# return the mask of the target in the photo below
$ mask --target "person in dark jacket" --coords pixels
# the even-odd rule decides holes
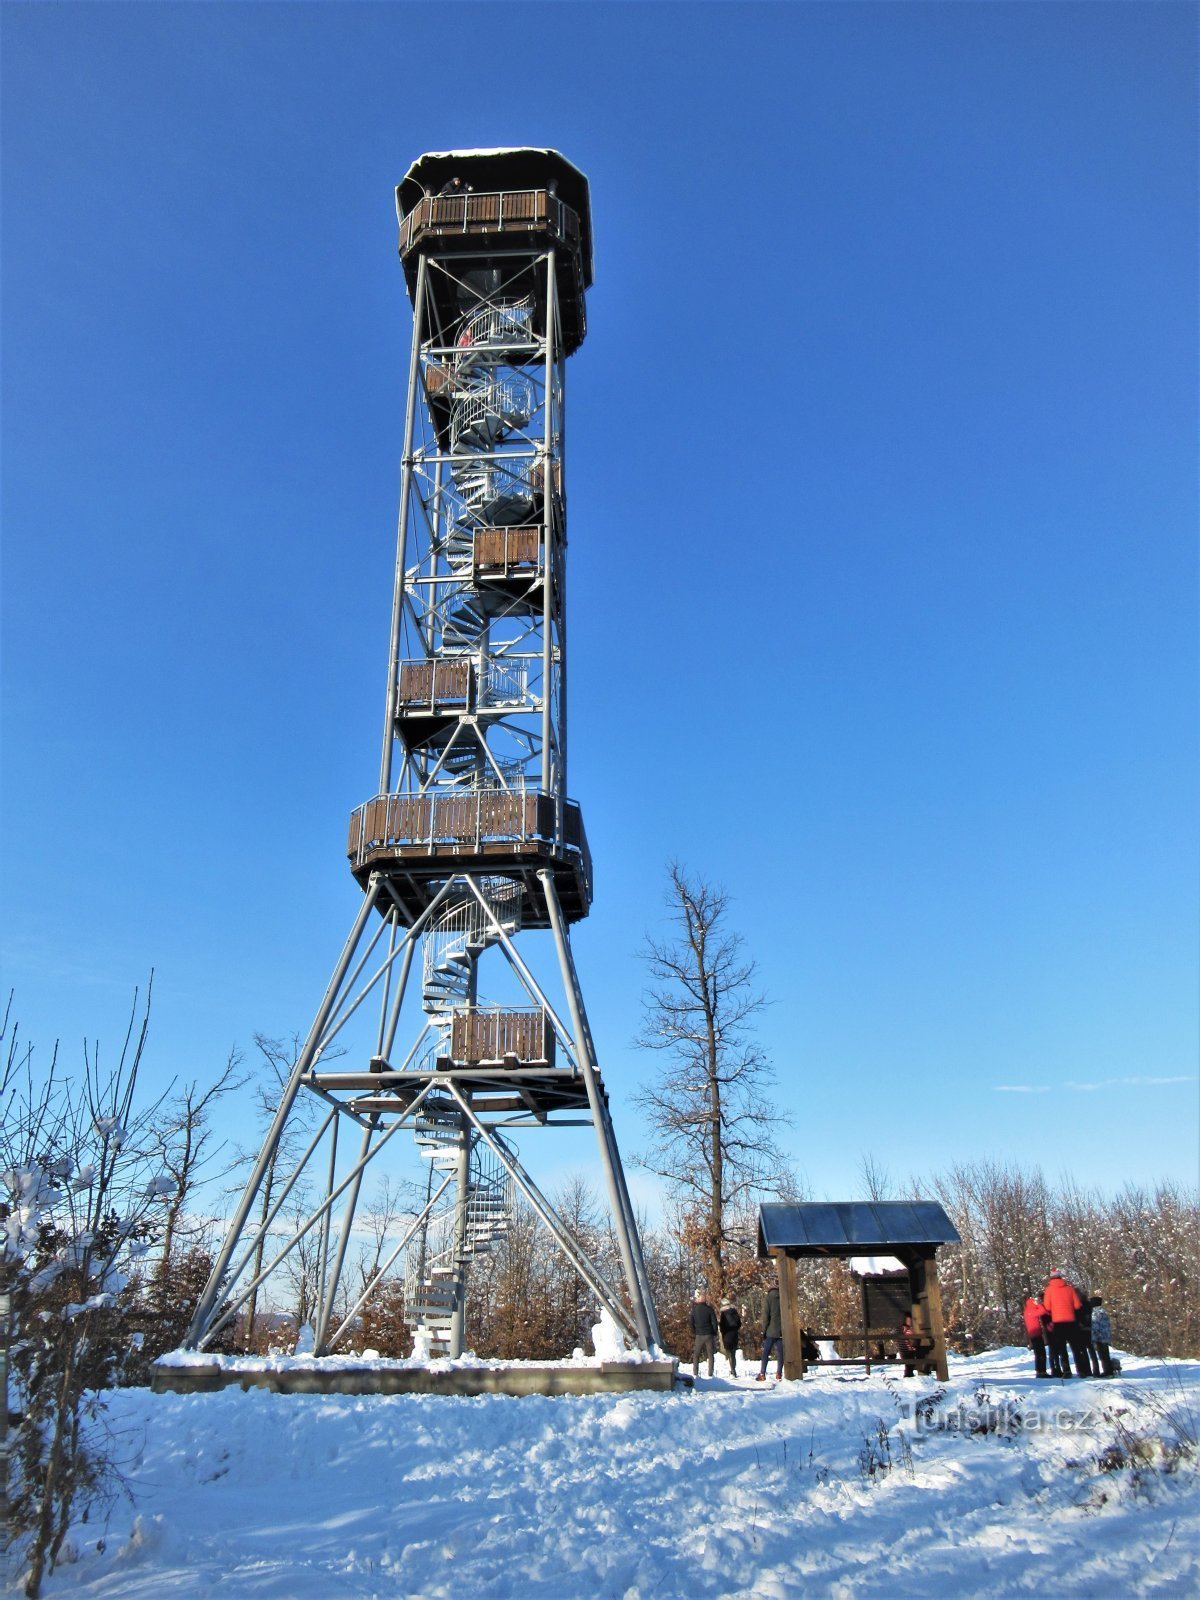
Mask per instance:
[[[693,1336],[693,1375],[698,1377],[700,1360],[707,1359],[707,1377],[713,1377],[718,1326],[716,1317],[711,1306],[707,1301],[703,1289],[696,1289],[690,1313],[690,1325]]]
[[[737,1377],[737,1353],[742,1323],[741,1315],[738,1308],[726,1297],[721,1303],[718,1319],[721,1347],[729,1362],[732,1376]]]
[[[1056,1269],[1051,1273],[1042,1294],[1042,1299],[1050,1319],[1048,1342],[1050,1350],[1052,1375],[1067,1379],[1072,1375],[1068,1346],[1077,1347],[1079,1338],[1076,1320],[1082,1299],[1060,1270]],[[1078,1376],[1087,1376],[1086,1369],[1078,1367],[1077,1355]]]
[[[1077,1344],[1073,1346],[1077,1364],[1082,1360],[1084,1364],[1082,1370],[1085,1375],[1100,1376],[1100,1364],[1093,1340],[1092,1321],[1093,1313],[1092,1302],[1087,1292],[1079,1288],[1081,1304],[1077,1317],[1077,1325],[1078,1335]]]
[[[1040,1379],[1048,1378],[1046,1355],[1046,1342],[1050,1319],[1045,1306],[1041,1299],[1031,1293],[1026,1299],[1023,1315],[1025,1330],[1029,1344],[1034,1356],[1036,1377]]]
[[[1108,1313],[1103,1307],[1103,1300],[1101,1296],[1093,1296],[1090,1301],[1091,1313],[1091,1328],[1093,1343],[1098,1357],[1101,1376],[1110,1377],[1120,1368],[1114,1365],[1111,1354],[1111,1321]]]
[[[765,1381],[768,1362],[773,1351],[776,1355],[776,1377],[779,1381],[783,1375],[783,1350],[782,1325],[779,1288],[775,1284],[767,1292],[763,1333],[761,1367],[755,1381]]]

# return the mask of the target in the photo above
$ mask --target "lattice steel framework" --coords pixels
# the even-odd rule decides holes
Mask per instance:
[[[567,796],[565,365],[585,337],[585,291],[593,277],[588,182],[556,151],[515,149],[422,155],[396,190],[401,253],[414,314],[379,790],[352,814],[348,857],[365,898],[289,1080],[196,1312],[188,1343],[205,1348],[293,1252],[316,1246],[316,1351],[334,1349],[365,1300],[402,1261],[408,1318],[433,1352],[460,1353],[470,1261],[503,1235],[514,1190],[525,1195],[599,1301],[643,1350],[660,1343],[653,1301],[568,934],[591,907],[591,865],[579,806]],[[595,1129],[621,1267],[609,1273],[578,1244],[519,1158],[515,1132],[585,1124]],[[407,1218],[353,1305],[339,1291],[365,1172],[403,1129],[429,1162],[425,1204]],[[279,1159],[302,1106],[321,1108],[306,1149],[283,1176]],[[480,977],[497,968],[510,997],[487,1000]],[[320,1173],[319,1200],[292,1209],[313,1173]],[[353,1024],[364,1037],[361,1055],[346,1047]],[[338,1132],[350,1124],[354,1149],[338,1151]],[[403,1032],[419,991],[420,1016]],[[540,972],[533,944],[550,959]]]

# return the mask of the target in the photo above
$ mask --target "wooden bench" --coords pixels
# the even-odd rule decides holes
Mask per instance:
[[[860,1329],[852,1331],[820,1332],[806,1331],[805,1337],[819,1346],[823,1342],[859,1343],[863,1346],[863,1355],[808,1358],[801,1352],[801,1372],[810,1367],[851,1365],[864,1367],[869,1376],[872,1366],[904,1364],[906,1378],[919,1369],[923,1373],[931,1373],[935,1368],[934,1340],[918,1335],[912,1339],[912,1353],[906,1357],[897,1348],[894,1353],[872,1354],[872,1346],[898,1345],[898,1335],[893,1329]]]

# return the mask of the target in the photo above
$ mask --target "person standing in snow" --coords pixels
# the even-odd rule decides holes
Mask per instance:
[[[1110,1377],[1114,1375],[1115,1370],[1111,1355],[1111,1323],[1109,1315],[1103,1308],[1103,1300],[1101,1296],[1095,1296],[1090,1299],[1092,1340],[1099,1360],[1100,1375]]]
[[[1092,1320],[1093,1316],[1092,1302],[1086,1291],[1080,1288],[1081,1306],[1077,1317],[1078,1337],[1078,1344],[1075,1348],[1077,1364],[1081,1356],[1084,1364],[1082,1369],[1085,1375],[1100,1376],[1100,1366],[1093,1340]]]
[[[776,1378],[781,1381],[783,1374],[783,1348],[780,1294],[778,1285],[772,1285],[767,1293],[762,1345],[761,1369],[755,1381],[765,1381],[768,1362],[772,1353],[776,1352]]]
[[[732,1376],[737,1377],[737,1352],[742,1322],[741,1314],[729,1298],[724,1298],[721,1303],[718,1319],[722,1350],[728,1359]]]
[[[1029,1344],[1034,1356],[1036,1377],[1040,1379],[1048,1378],[1046,1355],[1046,1342],[1050,1319],[1045,1306],[1041,1299],[1030,1293],[1025,1302],[1023,1315],[1025,1328]]]
[[[693,1338],[693,1376],[698,1377],[700,1359],[707,1359],[707,1377],[713,1377],[718,1326],[716,1317],[702,1289],[696,1289],[689,1319]]]
[[[1052,1375],[1067,1379],[1072,1375],[1068,1346],[1078,1350],[1079,1333],[1076,1319],[1081,1305],[1081,1297],[1058,1268],[1051,1272],[1041,1297],[1050,1319],[1049,1342]],[[1087,1376],[1086,1371],[1080,1367],[1077,1353],[1076,1366],[1078,1376]]]

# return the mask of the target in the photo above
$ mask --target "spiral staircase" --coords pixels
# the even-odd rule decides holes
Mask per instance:
[[[464,1142],[468,1143],[465,1215],[460,1222],[457,1203],[431,1217],[407,1253],[404,1289],[405,1320],[414,1337],[423,1331],[428,1352],[433,1357],[452,1355],[452,1328],[456,1310],[464,1304],[467,1272],[471,1261],[492,1251],[509,1229],[513,1199],[513,1182],[502,1163],[468,1131],[456,1114],[442,1115],[435,1109],[417,1119],[414,1132],[419,1152],[430,1164],[430,1193],[439,1173],[456,1172],[462,1158]]]
[[[530,423],[537,408],[531,379],[510,366],[530,339],[532,301],[482,305],[463,318],[453,358],[435,364],[439,390],[449,407],[450,486],[437,553],[441,566],[427,721],[418,722],[411,743],[425,761],[430,789],[524,789],[526,761],[498,754],[488,746],[488,726],[508,709],[532,711],[527,664],[491,650],[493,619],[515,611],[512,593],[479,584],[476,559],[477,531],[526,522],[535,509],[531,448],[525,443],[507,453],[503,446]],[[452,1354],[454,1313],[463,1304],[469,1263],[492,1250],[509,1227],[513,1194],[510,1174],[452,1106],[430,1096],[414,1127],[418,1150],[430,1164],[430,1195],[436,1172],[461,1172],[466,1156],[466,1184],[443,1209],[432,1214],[408,1249],[405,1278],[406,1320],[414,1335],[423,1330],[431,1355]],[[519,930],[524,889],[518,880],[494,876],[479,885],[487,908],[464,888],[439,915],[423,938],[422,1006],[431,1025],[428,1055],[446,1057],[454,1014],[477,1002],[475,975],[479,958],[489,946]],[[439,702],[436,673],[442,662],[467,663],[454,678],[455,707]]]

